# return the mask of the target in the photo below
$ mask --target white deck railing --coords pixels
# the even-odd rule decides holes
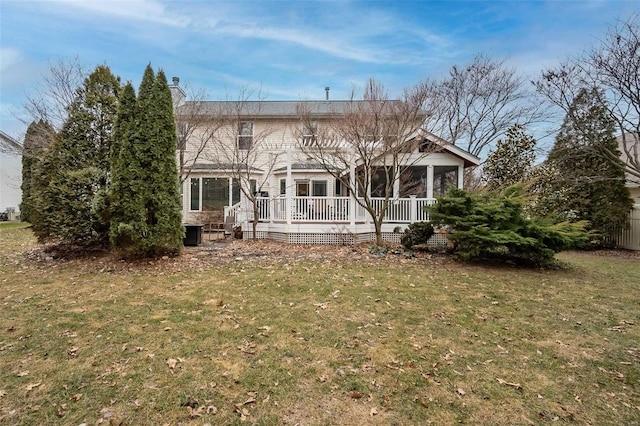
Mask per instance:
[[[357,222],[369,221],[370,217],[365,208],[360,204],[348,197],[292,197],[288,199],[284,197],[269,198],[265,197],[258,197],[257,202],[260,221],[290,221],[299,223],[310,222],[349,222],[353,220]],[[412,223],[418,221],[428,221],[429,217],[424,207],[435,203],[436,199],[410,197],[389,200],[384,220],[385,223]],[[378,211],[384,207],[384,198],[371,198],[373,207]],[[247,204],[245,215],[240,214],[239,216],[252,220],[251,204]],[[355,218],[351,216],[352,205],[355,206]],[[290,209],[290,215],[287,215],[287,209]]]

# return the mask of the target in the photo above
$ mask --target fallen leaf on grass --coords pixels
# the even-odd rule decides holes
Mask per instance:
[[[41,384],[41,382],[37,382],[39,383],[32,383],[27,385],[26,388],[27,391],[30,391],[37,387],[39,387]]]
[[[205,412],[207,409],[203,406],[201,406],[195,409],[190,406],[186,406],[189,413],[190,417],[194,418],[198,417],[202,417],[202,416]]]
[[[363,394],[361,392],[354,390],[353,390],[349,392],[349,396],[354,399],[358,399],[362,398]]]
[[[20,372],[16,375],[19,377],[23,377],[28,375],[29,373],[29,371],[23,371],[25,372]]]
[[[178,362],[178,360],[177,359],[169,358],[166,362],[168,366],[170,369],[174,369],[176,366]]]
[[[518,383],[511,383],[504,380],[500,378],[496,378],[497,382],[502,385],[510,386],[516,388],[517,390],[521,390],[522,388],[522,386]]]
[[[234,412],[240,415],[240,420],[243,422],[247,420],[247,416],[250,416],[250,412],[245,408],[240,408],[241,406],[241,404],[236,404],[235,407]]]
[[[370,416],[374,416],[378,414],[378,412],[377,408],[373,407],[370,410]]]
[[[3,397],[7,395],[7,394],[6,390],[0,390],[0,397]]]
[[[218,410],[215,406],[211,405],[209,405],[208,407],[207,405],[206,412],[207,414],[211,414],[215,415],[218,411]]]
[[[257,393],[253,392],[251,392],[249,393],[249,397],[245,402],[244,400],[243,405],[245,405],[252,404],[256,402],[256,399]]]
[[[464,396],[466,393],[463,389],[459,388],[457,388],[456,393],[460,395],[460,396]]]
[[[80,400],[83,395],[84,394],[79,393],[74,394],[71,398],[72,400],[76,402]]]
[[[77,356],[78,347],[75,347],[75,346],[68,349],[67,352],[69,356],[73,357]]]

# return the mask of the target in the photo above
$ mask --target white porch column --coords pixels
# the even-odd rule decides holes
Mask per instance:
[[[458,177],[457,188],[462,189],[464,185],[464,167],[465,166],[462,165],[458,166]]]
[[[349,208],[349,214],[350,224],[353,228],[355,226],[356,218],[357,201],[356,200],[357,195],[356,172],[355,164],[350,165],[350,187],[352,188],[351,195],[349,203],[350,203]]]
[[[417,206],[416,195],[410,195],[410,223],[412,223],[416,222],[417,218]]]
[[[433,198],[434,173],[434,166],[428,164],[427,169],[427,195],[426,193],[427,198]]]
[[[228,179],[228,187],[229,205],[230,207],[233,206],[233,180],[230,176]]]
[[[285,195],[286,197],[286,221],[289,226],[291,224],[293,203],[292,195],[293,189],[292,166],[292,152],[290,146],[287,151],[287,166],[286,191]]]
[[[393,185],[393,195],[394,193],[393,199],[398,199],[400,196],[400,172],[399,167],[396,167],[395,178]]]

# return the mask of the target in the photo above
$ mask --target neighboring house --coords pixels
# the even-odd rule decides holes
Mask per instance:
[[[623,140],[622,135],[617,137],[618,142],[621,153],[621,158],[624,163],[631,164],[634,162],[640,162],[640,140],[637,134],[626,134],[626,142]],[[640,177],[635,177],[628,173],[626,175],[626,185],[630,192],[631,197],[634,201],[634,205],[640,205]]]
[[[250,177],[251,192],[258,194],[259,218],[256,237],[294,243],[352,243],[375,239],[375,229],[370,217],[340,180],[331,175],[324,167],[305,153],[305,145],[315,143],[314,130],[302,124],[299,111],[306,110],[313,126],[319,128],[345,111],[351,101],[262,101],[240,102],[218,101],[191,103],[184,100],[184,95],[175,78],[172,93],[177,101],[176,116],[185,115],[199,107],[201,128],[190,135],[184,148],[178,156],[183,163],[183,222],[188,223],[202,222],[206,210],[224,211],[225,223],[242,228],[244,238],[252,238],[253,209],[241,192],[232,170],[236,165],[230,160],[246,155],[240,161]],[[393,183],[393,197],[382,228],[384,240],[399,242],[399,232],[413,222],[429,220],[422,207],[435,203],[435,197],[454,187],[462,188],[465,168],[480,165],[477,157],[429,133],[419,131],[412,134],[410,146],[416,151],[406,172],[414,183],[406,186],[400,182],[405,176]],[[234,125],[217,126],[214,119],[221,111],[236,113]],[[360,165],[355,162],[342,172],[346,175],[356,176]],[[438,146],[437,152],[422,154],[424,146]],[[203,147],[203,141],[214,139],[223,145],[210,144]],[[373,201],[382,205],[383,199],[372,193]],[[224,160],[219,160],[227,149]]]
[[[626,185],[630,192],[630,196],[634,203],[629,215],[629,225],[626,229],[621,230],[617,238],[617,244],[619,247],[633,250],[640,250],[640,178],[630,175],[632,174],[626,173]],[[626,134],[626,142],[623,142],[622,135],[617,138],[620,148],[622,161],[628,164],[640,161],[640,139],[637,134]]]
[[[21,158],[22,147],[17,141],[5,133],[0,130],[0,212],[13,211],[13,214],[9,214],[10,219],[16,218],[18,213],[21,200]]]

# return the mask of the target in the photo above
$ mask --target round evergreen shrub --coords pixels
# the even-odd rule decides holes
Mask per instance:
[[[410,249],[414,247],[414,246],[427,244],[428,241],[435,232],[433,227],[430,223],[426,222],[416,222],[411,224],[405,229],[404,233],[401,238],[401,243],[405,248]]]

